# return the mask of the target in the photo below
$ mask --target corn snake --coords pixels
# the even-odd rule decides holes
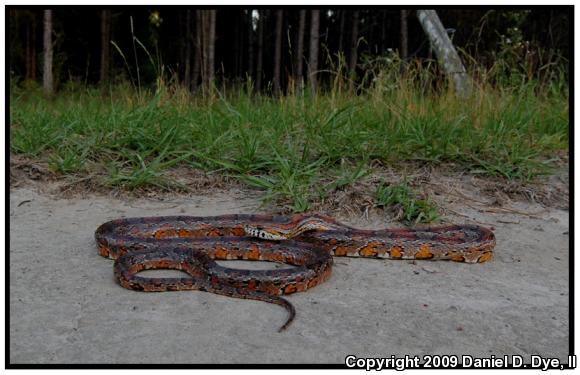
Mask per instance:
[[[330,277],[334,256],[367,257],[371,258],[448,260],[471,263],[485,262],[491,258],[496,238],[490,229],[474,225],[453,225],[408,229],[361,230],[344,225],[329,217],[318,215],[298,215],[291,217],[241,214],[204,217],[184,216],[143,217],[112,220],[103,224],[96,230],[95,237],[100,255],[115,260],[114,269],[115,278],[121,286],[132,290],[149,291],[200,290],[233,297],[258,300],[280,305],[288,311],[288,318],[280,330],[287,328],[296,315],[293,305],[281,296],[310,289]],[[256,260],[285,263],[295,267],[273,270],[247,270],[222,267],[215,260]],[[191,278],[157,278],[138,276],[139,272],[148,269],[177,269],[187,272]]]

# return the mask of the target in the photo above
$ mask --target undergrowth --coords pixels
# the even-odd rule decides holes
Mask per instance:
[[[381,207],[388,208],[395,212],[394,216],[397,220],[409,223],[429,223],[440,219],[436,205],[428,198],[424,199],[417,196],[406,182],[404,182],[394,185],[390,185],[383,182],[378,185],[375,194],[376,206]]]
[[[394,68],[376,70],[365,87],[359,87],[357,96],[348,90],[346,81],[336,78],[326,92],[313,96],[306,91],[276,98],[252,94],[249,85],[235,90],[216,90],[209,96],[195,95],[177,85],[156,87],[155,92],[137,91],[129,85],[112,87],[105,95],[100,89],[88,87],[65,88],[55,97],[47,98],[37,90],[12,87],[10,98],[10,151],[46,160],[54,171],[63,175],[90,176],[101,186],[131,189],[153,186],[163,189],[175,187],[176,182],[167,176],[167,171],[176,166],[184,166],[235,177],[247,184],[264,190],[266,198],[287,206],[294,212],[307,211],[315,201],[322,199],[335,189],[355,184],[371,173],[376,161],[394,167],[406,162],[423,163],[434,165],[445,163],[466,171],[514,180],[530,180],[541,174],[549,173],[554,151],[568,149],[568,93],[565,85],[558,81],[523,80],[516,86],[496,86],[476,75],[471,97],[459,100],[430,74],[409,64],[403,76],[395,63]],[[429,201],[415,200],[408,186],[393,187],[377,186],[376,201],[377,206],[397,204],[404,208],[404,221],[434,221],[437,215]]]

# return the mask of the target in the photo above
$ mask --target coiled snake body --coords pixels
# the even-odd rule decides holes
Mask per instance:
[[[491,258],[495,240],[493,232],[484,227],[472,225],[454,225],[409,229],[362,230],[353,228],[321,215],[298,215],[293,217],[239,214],[208,217],[176,216],[117,219],[103,224],[94,232],[100,255],[115,259],[114,274],[121,286],[132,290],[150,291],[200,290],[233,297],[258,300],[281,305],[289,311],[289,318],[280,330],[286,329],[295,317],[294,307],[282,295],[306,290],[320,284],[330,276],[333,256],[368,257],[372,258],[449,260],[470,263],[485,262]],[[285,263],[296,267],[272,270],[241,270],[221,266],[214,260],[233,260],[259,260]],[[138,276],[139,272],[148,269],[176,269],[186,271],[192,278],[157,278]]]

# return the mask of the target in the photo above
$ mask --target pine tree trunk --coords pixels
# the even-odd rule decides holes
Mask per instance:
[[[253,11],[251,8],[248,12],[248,58],[247,75],[250,80],[253,80],[254,70],[254,38],[253,33],[254,35],[253,26]]]
[[[432,47],[438,58],[439,63],[443,69],[451,78],[454,84],[455,94],[459,97],[467,97],[470,93],[470,86],[469,79],[464,66],[437,14],[434,10],[417,10],[417,16],[424,31],[428,37]]]
[[[53,93],[53,57],[52,34],[52,10],[44,10],[44,20],[43,43],[43,86],[45,93],[49,95]]]
[[[185,50],[184,63],[185,67],[184,74],[184,86],[188,88],[192,87],[191,70],[191,61],[193,38],[192,39],[191,25],[192,23],[191,10],[187,9],[186,13],[185,28],[185,38],[184,36],[185,44]]]
[[[400,56],[402,60],[406,60],[408,57],[408,31],[407,20],[408,14],[407,10],[401,10],[400,13]]]
[[[101,50],[100,73],[100,83],[105,84],[109,81],[110,59],[110,50],[111,28],[111,10],[105,9],[101,11]]]
[[[238,78],[243,76],[245,71],[245,66],[246,58],[245,54],[247,46],[245,45],[246,41],[245,31],[246,31],[245,19],[243,16],[243,12],[240,12],[240,16],[238,18],[238,29],[237,33],[238,37],[237,47],[237,54],[235,55],[237,59],[237,69],[235,72],[235,77]]]
[[[345,16],[346,10],[340,10],[340,18],[339,37],[338,48],[339,52],[344,52],[344,44],[345,24]]]
[[[206,90],[207,86],[208,60],[208,44],[209,24],[208,11],[204,10],[199,12],[201,12],[201,58],[201,85],[203,90]]]
[[[30,72],[31,74],[30,79],[35,82],[37,78],[37,54],[36,50],[37,42],[37,17],[36,12],[33,12],[32,17],[32,22],[31,20],[32,25],[31,46],[30,59],[31,57],[31,68]]]
[[[263,74],[262,70],[263,64],[263,50],[264,28],[265,23],[264,20],[266,13],[265,11],[259,11],[258,36],[257,54],[256,75],[256,90],[260,92],[262,85],[262,78]]]
[[[193,63],[191,82],[191,86],[194,91],[197,87],[201,69],[202,63],[202,20],[201,11],[197,10],[195,16],[195,24],[196,30],[194,38],[195,40],[195,57]]]
[[[179,41],[180,41],[178,50],[179,50],[179,61],[177,65],[180,69],[179,73],[180,75],[180,79],[181,83],[185,84],[185,69],[187,41],[186,28],[187,30],[187,17],[186,13],[181,13],[177,14],[178,19],[179,31]]]
[[[369,14],[370,22],[371,22],[370,29],[368,32],[368,44],[370,48],[371,53],[374,54],[378,54],[377,32],[378,20],[378,12],[374,12],[374,13]]]
[[[351,37],[350,52],[349,67],[350,83],[351,89],[354,85],[354,82],[356,78],[356,69],[358,57],[358,37],[359,15],[359,11],[354,11],[352,18],[352,28]]]
[[[32,75],[31,69],[32,67],[32,42],[31,44],[32,37],[31,32],[32,26],[30,23],[26,23],[25,32],[25,38],[26,42],[25,49],[25,80],[30,80]],[[19,13],[14,10],[11,10],[11,14],[10,16],[16,18],[15,23],[18,24],[19,22],[18,17]]]
[[[281,52],[282,31],[283,15],[283,10],[277,10],[276,13],[275,36],[274,57],[273,87],[273,92],[276,97],[280,94],[280,86]]]
[[[312,10],[311,13],[310,45],[309,54],[308,75],[309,85],[314,96],[317,90],[317,78],[316,76],[318,68],[319,39],[319,32],[320,10]]]
[[[233,69],[233,74],[236,78],[240,76],[240,73],[242,69],[241,64],[242,59],[240,58],[241,52],[241,46],[243,38],[242,23],[240,20],[240,15],[244,12],[239,11],[235,18],[233,23],[231,26],[233,29],[235,34],[235,38],[232,46],[233,50],[233,60],[234,64]]]
[[[207,86],[209,90],[214,84],[215,66],[215,43],[216,21],[216,10],[210,10],[208,16],[208,32],[207,57]]]
[[[201,28],[201,34],[200,38],[201,42],[201,61],[202,83],[203,88],[207,93],[213,83],[215,68],[215,42],[216,10],[205,10],[200,12]]]
[[[299,22],[297,38],[296,46],[295,67],[295,80],[297,90],[302,90],[303,86],[303,76],[304,42],[305,27],[306,17],[306,10],[300,10],[299,17]]]

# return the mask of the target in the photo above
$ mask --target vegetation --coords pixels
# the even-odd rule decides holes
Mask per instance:
[[[131,88],[116,88],[104,96],[98,88],[72,89],[48,100],[39,92],[14,88],[11,94],[11,151],[35,157],[46,158],[54,170],[63,174],[94,175],[102,185],[133,189],[149,185],[169,188],[173,184],[163,173],[173,166],[182,165],[234,176],[251,185],[266,189],[268,197],[288,200],[294,211],[307,210],[311,201],[320,198],[340,184],[352,184],[365,175],[374,159],[395,167],[406,160],[437,164],[451,162],[474,173],[528,180],[549,170],[551,156],[555,150],[566,150],[568,146],[568,95],[552,85],[542,88],[531,82],[511,89],[495,89],[484,84],[466,101],[457,100],[450,92],[419,94],[427,73],[419,70],[400,79],[381,71],[368,93],[356,97],[337,88],[329,93],[312,97],[307,93],[276,98],[249,95],[246,90],[218,92],[214,98],[197,97],[177,88],[170,88],[139,97]],[[334,183],[323,185],[319,183],[331,176]]]
[[[436,206],[428,199],[422,199],[415,197],[413,192],[406,182],[396,185],[389,185],[382,183],[376,188],[376,201],[377,206],[386,208],[390,207],[398,211],[395,217],[405,222],[418,223],[428,223],[437,220],[439,217]]]
[[[518,54],[527,48],[523,40],[507,43],[504,38],[492,64],[480,64],[463,50],[462,57],[474,82],[472,93],[467,99],[457,99],[432,59],[416,58],[403,60],[395,50],[376,55],[362,54],[358,63],[358,76],[355,81],[343,54],[328,53],[324,60],[326,77],[317,92],[304,85],[284,84],[285,94],[270,96],[256,91],[255,80],[248,78],[244,83],[220,81],[205,90],[193,91],[166,71],[161,59],[148,51],[142,42],[136,39],[131,53],[114,43],[115,51],[124,58],[123,65],[129,75],[126,80],[110,85],[95,85],[74,80],[63,82],[57,95],[45,96],[35,82],[11,79],[10,106],[10,151],[47,161],[57,174],[90,180],[100,186],[133,190],[152,186],[159,189],[188,189],[169,174],[177,167],[186,167],[229,176],[265,192],[265,197],[298,212],[308,210],[316,202],[325,201],[334,191],[356,184],[385,165],[395,167],[410,163],[441,165],[474,173],[527,181],[550,171],[555,151],[568,149],[569,118],[567,72],[566,63],[539,65],[537,59],[520,59]],[[394,207],[400,212],[399,219],[409,222],[429,222],[438,219],[437,209],[429,199],[420,197],[404,182],[398,185],[377,184],[374,203],[378,207]],[[144,84],[130,73],[140,71],[129,57],[136,51],[147,52],[143,65],[151,66],[156,73],[155,84]]]

